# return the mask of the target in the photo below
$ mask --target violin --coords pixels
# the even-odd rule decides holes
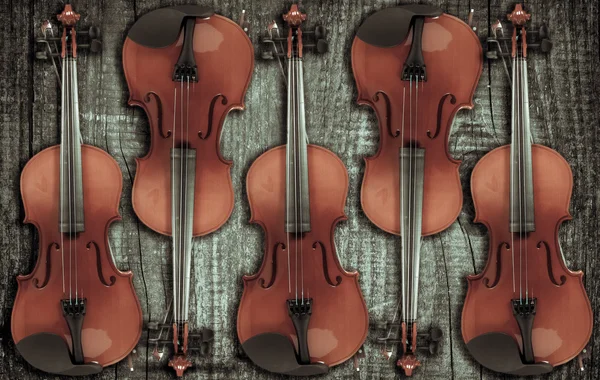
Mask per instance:
[[[173,297],[168,311],[169,317],[161,323],[151,323],[148,328],[172,334],[173,356],[169,363],[180,377],[192,364],[188,357],[188,349],[202,349],[203,343],[212,340],[212,332],[205,330],[201,334],[191,335],[189,323],[190,272],[194,237],[206,235],[214,231],[226,222],[232,212],[234,201],[230,169],[232,163],[220,155],[220,133],[227,114],[233,109],[244,109],[243,99],[249,84],[254,65],[253,47],[248,37],[239,25],[206,7],[188,5],[159,9],[142,16],[130,29],[123,48],[123,67],[130,94],[129,104],[143,108],[149,120],[151,139],[150,150],[146,156],[137,160],[137,170],[132,192],[133,208],[142,222],[156,232],[172,237]],[[200,347],[191,347],[191,338],[200,338]]]
[[[475,221],[485,224],[489,232],[489,251],[487,264],[481,273],[467,277],[468,289],[462,314],[462,334],[470,353],[482,365],[495,371],[517,375],[535,375],[550,372],[553,367],[571,360],[583,350],[591,336],[593,321],[592,309],[582,281],[583,273],[579,271],[573,272],[567,268],[558,238],[559,225],[570,219],[569,206],[572,191],[573,177],[569,164],[555,150],[533,143],[530,127],[527,70],[528,46],[526,24],[531,16],[518,3],[507,18],[513,23],[512,44],[512,96],[511,143],[495,149],[483,157],[474,168],[471,179],[471,187],[476,213]]]
[[[288,26],[287,50],[283,52],[287,61],[287,143],[264,152],[250,167],[247,177],[247,192],[252,215],[251,222],[259,224],[265,232],[265,250],[261,267],[257,273],[243,277],[244,288],[237,316],[237,333],[245,353],[258,366],[271,372],[290,375],[313,375],[326,373],[330,367],[346,361],[360,349],[368,333],[368,313],[358,282],[358,273],[344,271],[336,253],[333,234],[336,224],[345,219],[344,206],[348,189],[348,176],[345,166],[335,154],[324,148],[307,143],[303,78],[303,57],[306,35],[323,35],[323,28],[314,29],[318,33],[303,31],[302,24],[306,17],[295,3],[283,17]],[[312,45],[321,51],[326,51],[326,42],[322,38]],[[269,42],[281,42],[280,38],[275,38]]]
[[[112,222],[120,219],[118,209],[122,186],[122,174],[116,161],[107,153],[93,146],[82,144],[79,120],[77,66],[78,49],[75,26],[80,17],[68,3],[58,18],[63,27],[60,56],[61,68],[61,142],[38,153],[26,164],[21,176],[21,192],[26,215],[25,222],[35,225],[39,235],[39,253],[36,265],[30,274],[17,277],[18,288],[11,319],[12,336],[21,355],[33,366],[46,372],[62,375],[87,375],[100,372],[104,367],[120,361],[132,351],[140,337],[142,325],[142,311],[133,286],[131,272],[121,272],[115,267],[108,242],[108,229]]]
[[[441,330],[435,329],[424,335],[418,332],[418,297],[420,253],[422,238],[444,230],[457,218],[462,206],[462,194],[458,168],[460,162],[450,156],[448,150],[448,137],[454,116],[460,109],[473,107],[472,98],[482,70],[482,50],[478,39],[469,26],[456,17],[443,13],[437,8],[424,5],[407,5],[378,11],[365,20],[358,30],[352,46],[352,68],[358,91],[358,104],[370,106],[378,116],[380,137],[376,156],[365,158],[366,166],[361,191],[361,204],[366,215],[379,229],[401,236],[401,279],[402,297],[396,308],[395,319],[386,324],[387,334],[378,340],[385,344],[384,353],[390,359],[396,343],[402,345],[402,355],[397,364],[409,376],[421,364],[416,355],[420,347],[420,337],[427,339],[427,347],[435,347],[441,338]]]

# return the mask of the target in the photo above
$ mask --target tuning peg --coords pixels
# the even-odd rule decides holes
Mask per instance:
[[[553,45],[552,41],[546,38],[541,41],[540,48],[542,52],[547,53],[552,49]]]
[[[35,54],[36,59],[41,60],[46,60],[48,59],[48,55],[46,51],[37,51]]]
[[[316,27],[314,33],[315,33],[315,37],[317,40],[324,39],[325,39],[327,35],[327,31],[325,27],[321,25],[320,25]]]
[[[440,341],[443,337],[443,333],[441,329],[436,327],[433,328],[432,327],[429,333],[429,339],[434,342],[436,342]]]
[[[88,31],[88,34],[91,39],[96,39],[100,37],[100,29],[96,26],[91,26]]]
[[[420,351],[423,351],[427,352],[432,355],[436,355],[439,351],[439,342],[435,342],[433,341],[428,344],[429,345],[423,346],[419,346],[416,348]]]
[[[498,36],[499,33],[501,37],[502,36],[504,35],[502,24],[500,20],[495,20],[497,21],[493,24],[492,23],[491,27],[492,34],[496,39]]]
[[[549,33],[548,29],[546,25],[542,25],[539,29],[538,34],[541,39],[546,39],[549,37]]]
[[[486,57],[487,59],[491,59],[493,60],[498,59],[498,52],[496,50],[486,51]]]
[[[261,58],[265,60],[270,60],[274,59],[274,55],[272,51],[263,51],[261,54]]]
[[[90,44],[90,51],[94,53],[97,53],[101,51],[102,49],[102,45],[101,41],[97,39],[93,39]]]
[[[42,34],[44,38],[46,38],[48,32],[51,35],[53,35],[53,24],[49,21],[51,20],[47,20],[42,23],[41,28]]]
[[[317,52],[322,54],[328,52],[328,43],[327,41],[323,39],[319,39],[316,44]]]
[[[202,330],[202,338],[204,342],[209,342],[214,340],[214,331],[210,329],[205,328],[203,329]]]
[[[468,15],[468,19],[467,23],[470,28],[474,31],[478,30],[477,29],[474,25],[473,27],[474,21],[474,16],[475,10],[472,8],[471,8]]]
[[[249,27],[250,23],[247,21],[246,16],[246,11],[245,9],[241,11],[241,13],[240,17],[238,21],[239,26],[241,27],[246,34],[249,34]]]

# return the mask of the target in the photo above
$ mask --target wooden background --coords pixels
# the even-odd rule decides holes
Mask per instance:
[[[599,326],[600,278],[598,207],[600,200],[600,154],[598,130],[600,112],[599,6],[597,0],[526,1],[535,23],[548,23],[555,49],[547,56],[531,53],[529,75],[532,128],[535,141],[554,148],[565,157],[573,169],[574,185],[571,209],[574,219],[564,224],[559,235],[569,267],[585,271],[585,283]],[[375,228],[360,210],[360,185],[364,169],[363,158],[375,153],[378,142],[377,126],[373,111],[355,104],[356,90],[350,68],[350,45],[358,26],[370,13],[397,3],[392,0],[303,1],[310,25],[321,23],[329,29],[330,52],[323,56],[309,55],[305,62],[305,84],[309,140],[338,154],[349,169],[350,185],[346,211],[350,219],[335,230],[338,252],[343,266],[360,270],[360,281],[373,323],[390,319],[399,296],[399,239]],[[34,227],[23,225],[23,211],[19,190],[19,175],[26,162],[36,153],[59,142],[58,88],[50,63],[33,60],[40,23],[63,9],[61,0],[0,0],[0,102],[0,319],[2,338],[0,349],[0,379],[55,379],[31,368],[16,352],[10,333],[11,308],[16,292],[16,275],[30,272],[35,264],[37,245]],[[235,161],[232,172],[236,201],[231,219],[217,232],[195,241],[192,274],[191,326],[207,326],[215,330],[216,338],[211,359],[194,358],[196,366],[185,374],[186,379],[275,379],[240,356],[235,330],[235,317],[241,293],[241,275],[257,271],[263,252],[261,228],[247,223],[250,216],[244,186],[248,166],[266,149],[284,143],[284,89],[276,63],[258,60],[246,99],[247,111],[231,113],[223,129],[222,150],[225,157]],[[130,201],[131,186],[136,168],[134,159],[146,154],[150,138],[145,114],[126,105],[128,95],[121,64],[121,49],[127,31],[137,18],[151,10],[188,1],[136,0],[76,0],[73,6],[82,15],[81,26],[98,25],[102,30],[103,52],[96,55],[82,54],[79,63],[81,124],[84,142],[106,149],[118,162],[125,178],[120,208],[123,219],[109,231],[117,267],[133,271],[145,321],[161,319],[170,287],[170,240],[150,231],[135,218]],[[487,151],[509,142],[510,88],[500,62],[485,63],[472,110],[459,112],[450,135],[450,154],[463,162],[460,171],[464,189],[464,207],[457,222],[442,233],[425,239],[422,254],[420,311],[421,327],[439,326],[446,334],[439,355],[426,359],[414,379],[497,379],[504,378],[478,366],[467,353],[460,332],[460,314],[466,290],[465,276],[482,270],[487,256],[487,235],[484,226],[473,224],[474,210],[468,183],[473,166]],[[213,0],[200,3],[213,6],[218,13],[237,20],[242,10],[246,9],[254,44],[268,23],[290,7],[290,0]],[[438,0],[429,2],[466,21],[469,9],[474,7],[476,32],[483,37],[488,35],[488,25],[512,10],[512,0]],[[360,372],[353,371],[352,360],[332,369],[327,379],[375,379],[401,377],[392,361],[385,361],[374,341],[378,333],[370,331]],[[165,361],[156,362],[141,344],[133,361],[133,373],[124,362],[106,369],[94,379],[162,379],[175,378]],[[600,329],[596,328],[590,344],[591,353],[586,372],[580,373],[574,361],[558,368],[547,379],[600,379]],[[118,311],[105,311],[118,319]]]

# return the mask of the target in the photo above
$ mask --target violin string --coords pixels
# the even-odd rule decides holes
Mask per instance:
[[[518,140],[517,138],[519,151],[518,156],[518,187],[519,193],[518,197],[519,203],[519,225],[518,229],[519,233],[519,283],[520,287],[519,296],[521,305],[523,301],[522,293],[523,295],[522,282],[522,260],[523,226],[523,211],[522,206],[523,194],[522,161],[522,142],[520,137],[522,128],[521,109],[521,94],[522,90],[521,85],[521,77],[520,73],[521,69],[518,51],[517,52],[517,82],[518,90],[517,94],[518,98],[517,102]]]
[[[180,173],[179,180],[179,214],[178,233],[179,237],[178,262],[179,279],[180,295],[180,299],[179,303],[180,311],[179,310],[180,320],[178,321],[178,328],[180,327],[179,324],[183,319],[183,295],[184,297],[183,284],[184,281],[183,276],[182,266],[183,226],[184,221],[183,212],[183,189],[184,185],[183,180],[183,163],[186,159],[185,155],[184,144],[180,144],[179,153],[179,169]],[[181,126],[180,130],[182,140],[185,139],[183,128],[184,114],[184,92],[183,79],[180,82],[180,122]]]
[[[401,268],[404,272],[406,265],[406,229],[405,212],[406,214],[405,205],[405,193],[402,185],[403,181],[404,165],[405,157],[401,152],[400,159],[401,171],[399,185],[400,183],[401,212]],[[402,321],[406,320],[407,316],[406,303],[406,277],[403,272],[402,277],[402,315],[403,313]],[[405,110],[406,88],[405,83],[403,87],[402,114],[402,130],[401,132],[402,144],[404,144],[405,138],[405,132],[404,128],[405,122]],[[393,323],[395,321],[396,315],[394,317]]]
[[[291,60],[288,60],[288,120],[287,137],[288,145],[286,148],[286,205],[287,221],[288,227],[291,220],[291,207],[289,207],[289,200],[291,188],[291,182],[290,151],[291,147],[289,146],[291,130],[291,94],[292,84],[291,82],[292,78]],[[289,231],[286,235],[287,243],[286,247],[287,255],[288,286],[288,292],[291,296],[292,291],[291,286],[290,252],[290,235]]]
[[[186,148],[185,171],[184,169],[185,175],[184,206],[185,210],[184,215],[188,214],[187,206],[188,208],[187,200],[189,195],[188,192],[188,163],[189,141],[189,126],[190,82],[190,77],[188,74],[187,81],[187,88],[186,111]],[[184,252],[183,270],[185,270],[184,275],[184,320],[187,321],[188,303],[187,277],[191,274],[187,271],[188,251],[189,243],[188,228],[187,224],[189,223],[186,216],[185,220],[184,239]],[[192,228],[193,226],[193,220],[192,222]]]
[[[74,173],[73,178],[73,187],[74,199],[73,203],[74,213],[73,211],[74,219],[73,231],[74,245],[74,254],[75,276],[75,303],[78,304],[79,297],[78,286],[78,270],[77,235],[78,223],[77,216],[78,218],[77,209],[77,193],[79,180],[78,175],[80,172],[75,166],[76,147],[79,143],[79,136],[78,123],[76,126],[75,119],[79,115],[73,114],[76,112],[75,107],[77,100],[74,95],[75,88],[72,88],[70,94],[71,99],[72,121],[71,119],[72,129],[72,141],[73,147],[72,152],[74,161],[73,162],[73,169]],[[73,87],[77,85],[76,78],[76,65],[75,58],[71,56],[71,86]]]
[[[293,85],[292,97],[293,99],[292,105],[293,113],[292,123],[293,127],[293,156],[294,178],[294,195],[293,199],[294,203],[294,229],[293,227],[294,235],[295,257],[295,296],[296,304],[298,304],[298,210],[297,206],[298,184],[298,179],[297,175],[298,169],[297,150],[298,152],[297,131],[297,111],[296,107],[297,101],[296,62],[292,53],[292,58],[291,56],[293,71],[292,69]],[[293,48],[293,41],[292,46]]]
[[[173,153],[171,156],[172,185],[171,187],[172,191],[171,198],[172,218],[175,219],[174,211],[176,206],[175,203],[176,198],[175,193],[175,158],[176,126],[177,95],[177,87],[174,85],[174,95],[173,118],[172,149]],[[177,247],[177,234],[175,228],[176,224],[172,222],[173,259],[173,266],[174,288],[173,290],[174,298],[173,312],[175,323],[178,319],[179,304],[178,283],[178,277],[179,273],[177,269],[177,253],[176,255]]]
[[[68,57],[66,57],[67,75],[66,81],[67,81],[66,107],[67,111],[66,110],[67,148],[67,168],[68,190],[68,221],[67,230],[69,242],[69,301],[72,305],[72,238],[71,234],[72,222],[72,204],[71,181],[71,143],[72,137],[70,132],[71,130],[71,119],[70,98],[69,94],[71,93],[70,72],[70,63]]]
[[[412,315],[412,285],[411,270],[413,257],[412,256],[412,239],[413,223],[414,223],[412,215],[412,171],[413,164],[412,153],[413,129],[413,117],[412,119],[413,105],[412,99],[413,91],[413,77],[411,72],[409,80],[409,137],[408,146],[409,166],[408,179],[409,183],[408,190],[408,205],[409,225],[407,245],[408,247],[408,264],[406,269],[407,273],[408,296],[407,301],[408,313],[408,321],[409,323]]]
[[[522,134],[523,150],[523,157],[527,169],[532,162],[529,161],[530,157],[527,153],[526,144],[530,144],[526,127],[527,120],[525,120],[525,114],[526,110],[525,108],[527,99],[525,97],[526,85],[526,67],[524,46],[522,43],[521,47],[522,51],[521,66],[521,82],[523,89],[521,102],[522,114],[521,113],[523,128]],[[526,304],[529,304],[528,273],[528,240],[526,235],[525,238],[525,296]],[[527,174],[524,188],[524,200],[525,223],[528,223],[527,210],[527,198],[529,182],[528,181],[529,176]],[[525,34],[523,37],[526,38]]]
[[[63,297],[66,297],[65,276],[64,245],[64,234],[62,231],[62,227],[65,221],[63,204],[65,200],[64,193],[64,188],[63,183],[60,184],[63,189],[61,192],[61,201],[60,210],[61,216],[59,228],[60,240],[61,259],[62,271],[62,283]],[[64,62],[65,58],[62,58],[63,62],[61,70],[62,72],[62,81],[61,85],[62,91],[61,97],[62,109],[61,108],[62,116],[63,126],[62,134],[64,135],[66,131],[64,130],[65,126],[66,114],[65,106],[66,102],[66,84],[65,79],[66,75],[65,70],[65,66]],[[64,153],[66,142],[64,136],[61,143],[61,151],[60,160],[61,170],[64,171]]]
[[[513,80],[512,83],[512,129],[513,142],[511,148],[510,180],[510,184],[511,188],[510,192],[510,211],[511,215],[510,219],[514,224],[515,218],[515,212],[514,199],[516,190],[514,161],[515,161],[514,155],[516,151],[515,140],[517,124],[516,117],[516,112],[515,108],[517,88],[516,75],[516,58],[513,58],[512,73]],[[511,238],[511,247],[510,245],[512,264],[512,273],[513,295],[514,297],[516,293],[515,258],[515,253],[514,234],[511,230],[510,221],[509,222],[509,231]]]
[[[418,265],[418,261],[417,253],[418,253],[421,230],[416,220],[414,220],[413,238],[412,240],[413,248],[412,250],[413,254],[411,270],[411,279],[413,290],[411,295],[412,311],[411,322],[415,321],[417,317],[417,307],[418,275],[417,269]],[[413,147],[411,148],[415,155],[414,164],[414,169],[411,178],[413,186],[413,198],[411,202],[414,214],[421,211],[416,209],[417,193],[418,189],[417,178],[417,170],[418,164],[416,155],[418,135],[418,106],[419,88],[420,76],[417,74],[415,84],[415,119],[414,136],[415,142]]]
[[[299,182],[299,198],[300,220],[301,229],[300,240],[300,254],[301,276],[301,285],[302,293],[301,291],[302,304],[304,304],[304,292],[303,247],[303,238],[302,233],[304,221],[303,216],[302,194],[303,188],[303,176],[304,172],[301,167],[298,168]],[[303,78],[300,77],[300,70],[302,63],[301,59],[298,55],[296,67],[297,88],[297,92],[303,84],[301,82]],[[304,126],[300,124],[298,119],[298,129],[297,133],[298,137],[298,147],[303,146],[305,142],[304,135],[300,129]],[[304,165],[304,160],[300,156],[304,151],[298,148],[298,161],[300,165]],[[299,92],[297,96],[298,118],[300,115],[301,110],[300,105],[301,100]]]

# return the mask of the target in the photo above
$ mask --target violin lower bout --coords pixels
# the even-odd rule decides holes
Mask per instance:
[[[26,222],[34,224],[39,232],[39,254],[35,268],[30,274],[17,277],[18,289],[12,313],[11,325],[13,338],[16,343],[30,335],[43,332],[55,334],[61,337],[71,346],[71,334],[63,314],[62,300],[72,298],[86,299],[86,311],[82,328],[82,347],[86,363],[93,361],[105,366],[118,362],[130,353],[137,343],[141,334],[142,320],[141,308],[133,286],[131,272],[120,272],[114,265],[109,249],[107,233],[110,223],[119,218],[118,209],[122,184],[122,175],[116,162],[105,151],[83,144],[81,150],[83,179],[85,231],[71,239],[59,232],[59,169],[60,147],[55,146],[42,151],[29,161],[23,171],[21,179],[21,189],[26,215]]]
[[[546,361],[555,366],[566,362],[578,355],[588,342],[591,335],[593,320],[592,310],[582,281],[583,273],[570,271],[564,262],[558,239],[558,227],[564,220],[571,219],[568,211],[572,185],[572,175],[569,165],[558,153],[544,146],[532,145],[532,153],[535,230],[523,236],[509,231],[510,194],[510,146],[500,147],[484,156],[473,170],[471,185],[477,216],[475,220],[486,224],[490,234],[490,244],[488,261],[482,273],[468,277],[468,290],[462,314],[462,332],[465,343],[484,333],[499,332],[512,336],[522,348],[521,332],[514,316],[511,301],[517,299],[535,298],[537,303],[532,332],[533,351],[536,362]]]
[[[322,362],[329,366],[343,362],[355,354],[364,342],[368,329],[368,313],[358,282],[358,272],[345,272],[338,259],[333,236],[335,225],[346,218],[344,212],[348,180],[345,167],[333,153],[321,147],[308,145],[308,163],[311,222],[311,231],[296,238],[284,231],[286,177],[285,173],[286,153],[285,146],[274,148],[258,158],[249,170],[247,181],[248,196],[252,212],[252,221],[261,225],[265,231],[266,237],[265,253],[259,273],[244,277],[244,289],[238,313],[237,329],[239,338],[242,343],[254,336],[268,332],[281,334],[288,337],[298,349],[296,333],[288,311],[287,300],[297,298],[312,298],[312,310],[308,330],[308,345],[312,362]],[[305,287],[302,295],[302,279]]]

